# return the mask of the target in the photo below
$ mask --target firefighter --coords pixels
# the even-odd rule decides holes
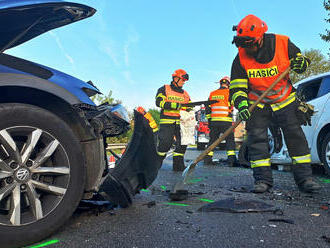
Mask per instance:
[[[275,34],[267,33],[268,28],[265,22],[253,15],[248,15],[239,22],[238,26],[233,26],[233,31],[236,31],[233,41],[238,48],[238,54],[233,61],[231,72],[230,94],[233,104],[238,110],[239,118],[246,122],[246,127],[248,135],[248,143],[249,155],[255,181],[254,188],[254,192],[261,193],[268,191],[273,185],[270,157],[268,150],[267,128],[272,120],[276,122],[282,130],[284,135],[284,139],[288,148],[289,154],[293,161],[292,170],[295,182],[300,190],[304,192],[315,192],[320,189],[320,185],[312,179],[311,161],[311,157],[306,138],[300,125],[300,121],[297,116],[298,102],[296,98],[296,94],[288,76],[281,80],[257,107],[251,116],[248,108],[279,76],[283,72],[290,66],[294,72],[299,73],[304,72],[310,63],[309,59],[301,54],[300,50],[287,36]]]
[[[189,76],[184,69],[177,69],[172,75],[172,80],[170,85],[165,85],[158,89],[156,97],[156,106],[161,108],[160,119],[160,126],[158,139],[159,139],[157,150],[159,156],[163,159],[165,158],[166,154],[170,149],[174,142],[174,137],[176,146],[173,155],[173,171],[182,171],[185,169],[184,160],[184,156],[186,149],[187,145],[181,145],[180,124],[180,110],[188,110],[181,105],[190,102],[190,98],[187,92],[182,88],[185,82],[189,80]]]
[[[231,127],[233,121],[232,116],[232,109],[229,99],[229,89],[230,79],[227,75],[219,81],[220,85],[220,88],[216,90],[211,92],[208,100],[218,100],[218,102],[211,105],[206,106],[206,116],[208,120],[210,131],[210,140],[208,146],[214,143],[219,137],[220,133],[224,133],[227,129]],[[233,166],[236,161],[234,135],[235,134],[231,133],[227,136],[226,141],[227,161],[229,166]],[[209,165],[215,165],[212,159],[214,151],[210,151],[204,159],[204,164]]]

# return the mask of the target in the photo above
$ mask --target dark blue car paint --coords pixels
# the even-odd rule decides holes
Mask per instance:
[[[72,102],[77,103],[81,102],[88,104],[95,105],[86,94],[83,90],[83,88],[88,88],[100,94],[99,90],[87,83],[74,77],[54,69],[32,62],[36,67],[40,67],[50,71],[53,75],[46,80],[41,78],[38,78],[30,73],[5,66],[0,64],[0,86],[10,85],[15,86],[15,82],[12,80],[7,81],[1,80],[1,78],[9,78],[8,74],[12,74],[13,78],[19,78],[21,79],[16,81],[16,86],[22,86],[34,88],[37,88],[56,95],[62,92],[62,96],[58,96],[72,104]],[[33,10],[33,4],[39,8],[44,6],[48,7],[50,5],[56,7],[56,5],[61,6],[65,5],[70,6],[77,6],[86,11],[93,11],[86,17],[88,17],[95,13],[94,9],[85,5],[73,3],[68,3],[58,0],[47,1],[45,0],[4,0],[0,2],[0,16],[8,11],[8,8],[29,7]],[[45,23],[41,23],[41,29],[45,32],[62,25],[60,22],[62,16],[51,16],[55,23],[48,21],[49,27]],[[31,29],[26,34],[27,40],[34,38],[40,34],[40,30],[38,31]],[[18,35],[13,32],[18,33],[24,31],[13,29],[11,36]],[[24,17],[24,10],[20,12]],[[0,37],[0,41],[6,38],[4,37]],[[14,75],[16,74],[22,75],[20,77]],[[10,47],[13,47],[17,44],[15,43]],[[78,99],[75,101],[71,100],[74,98]],[[10,33],[10,29],[5,31]],[[32,82],[34,77],[36,82]],[[58,90],[59,86],[63,90]],[[77,20],[73,20],[69,23],[76,21]],[[51,15],[53,13],[47,13]],[[26,74],[26,77],[22,76]],[[29,78],[26,80],[23,78]]]

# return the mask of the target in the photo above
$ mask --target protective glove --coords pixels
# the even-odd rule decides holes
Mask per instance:
[[[179,110],[183,107],[182,106],[180,103],[172,102],[171,102],[171,108],[175,110]]]
[[[292,59],[291,60],[290,66],[292,70],[299,74],[304,72],[307,68],[310,63],[310,61],[306,56],[305,58],[302,54],[298,53],[296,57]]]
[[[248,105],[247,100],[244,100],[239,103],[238,108],[239,113],[238,113],[240,120],[245,121],[246,121],[250,118],[251,114],[249,110],[248,109]]]
[[[310,104],[300,101],[298,101],[297,117],[301,125],[307,126],[307,125],[311,126],[311,118],[314,114],[315,113],[314,108],[314,106]]]

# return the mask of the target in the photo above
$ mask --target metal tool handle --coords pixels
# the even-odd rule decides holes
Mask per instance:
[[[184,179],[184,183],[186,183],[189,176],[193,171],[197,164],[199,162],[211,151],[231,133],[241,122],[240,118],[229,128],[212,144],[198,156],[192,164],[186,168],[182,175],[183,175]],[[264,91],[262,95],[249,107],[249,111],[252,112],[255,108],[263,99],[273,88],[280,81],[288,74],[290,70],[290,66],[269,86],[269,88],[265,91]]]

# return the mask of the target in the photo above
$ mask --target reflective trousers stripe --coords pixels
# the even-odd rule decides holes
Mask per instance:
[[[165,156],[166,154],[166,152],[161,152],[157,151],[157,154],[160,156]]]
[[[213,156],[215,154],[213,153],[215,152],[211,151],[206,155]]]
[[[178,119],[160,119],[160,124],[174,124],[172,123],[180,124],[180,120]]]
[[[267,166],[271,166],[270,159],[269,157],[268,159],[264,159],[252,161],[250,161],[251,165],[251,169],[252,168]]]
[[[235,151],[233,150],[228,150],[227,152],[227,156],[236,155]]]
[[[311,155],[309,154],[302,156],[296,156],[292,157],[293,164],[311,163]]]
[[[184,154],[183,153],[179,153],[173,152],[173,157],[180,156],[184,156]]]

